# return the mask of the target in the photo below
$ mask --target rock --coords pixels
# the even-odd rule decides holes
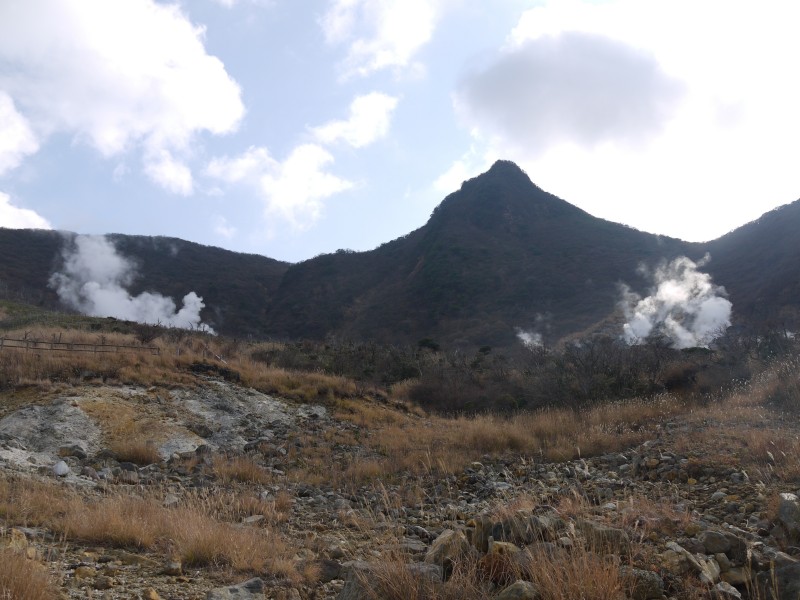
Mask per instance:
[[[95,568],[90,566],[82,565],[75,568],[74,573],[75,578],[80,580],[94,577],[97,573]]]
[[[134,485],[139,484],[139,475],[137,471],[125,470],[121,470],[116,477],[116,482],[125,484]]]
[[[730,584],[724,581],[719,583],[715,586],[716,597],[725,600],[741,600],[742,596],[740,592]]]
[[[664,593],[664,588],[662,579],[658,574],[650,571],[624,566],[620,568],[620,573],[624,579],[630,583],[630,600],[660,600]]]
[[[494,523],[492,519],[486,515],[479,515],[467,521],[467,535],[470,542],[479,552],[484,553],[488,551],[489,538],[492,537],[492,530]]]
[[[800,564],[795,564],[760,573],[757,577],[757,589],[762,595],[761,597],[779,600],[797,600],[800,596]]]
[[[259,578],[254,578],[238,585],[215,589],[207,592],[206,600],[254,600],[258,598],[263,598],[264,586],[264,582]]]
[[[721,572],[719,565],[712,557],[707,559],[699,556],[697,558],[698,562],[701,566],[699,577],[702,582],[712,586],[720,580]]]
[[[52,469],[53,474],[58,477],[64,477],[70,473],[70,469],[65,461],[62,460],[55,463]]]
[[[80,459],[78,460],[83,460],[87,458],[87,454],[85,449],[80,444],[75,443],[71,444],[62,445],[58,450],[58,455],[62,457],[67,457],[71,456]]]
[[[698,539],[705,549],[705,554],[727,553],[731,547],[731,542],[724,534],[714,531],[705,531],[699,534]]]
[[[110,589],[114,586],[114,582],[110,577],[103,575],[97,577],[93,583],[94,589],[99,590],[106,590]]]
[[[691,564],[684,553],[670,549],[668,549],[660,555],[662,568],[673,575],[680,576],[688,573],[691,569]]]
[[[777,522],[788,542],[793,543],[800,540],[800,500],[797,495],[790,493],[781,493],[777,514]]]
[[[469,556],[473,555],[477,552],[470,544],[463,532],[446,529],[435,539],[425,556],[424,562],[437,565],[443,569],[446,578],[452,573],[454,564]]]
[[[533,583],[527,581],[519,580],[502,590],[495,598],[495,600],[537,600],[541,597],[539,591]]]
[[[83,466],[81,470],[81,475],[89,478],[96,481],[100,479],[100,476],[94,468],[90,466]]]
[[[182,575],[182,564],[180,560],[170,560],[165,563],[163,570],[160,573],[171,576],[177,576]]]
[[[588,547],[593,551],[600,553],[624,555],[630,554],[631,547],[629,538],[627,534],[624,530],[610,527],[591,521],[585,520],[581,520],[576,523],[578,530],[582,533],[586,540]]]
[[[720,577],[723,582],[736,586],[745,586],[750,585],[754,574],[753,574],[752,570],[746,567],[735,567],[721,573]]]
[[[324,558],[313,562],[313,564],[316,568],[319,574],[317,579],[322,583],[326,583],[341,578],[342,565],[337,560],[325,559]]]

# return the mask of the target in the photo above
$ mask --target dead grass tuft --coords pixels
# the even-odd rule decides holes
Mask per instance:
[[[225,483],[235,482],[246,483],[266,484],[273,482],[273,477],[251,457],[243,456],[237,456],[235,457],[222,457],[215,459],[213,468],[218,477]]]
[[[119,461],[127,461],[142,466],[158,463],[162,460],[157,447],[152,441],[132,440],[121,440],[112,444],[110,449]]]
[[[37,562],[29,560],[23,555],[8,549],[2,549],[0,553],[0,598],[12,600],[55,600],[60,597],[54,582],[45,568]]]

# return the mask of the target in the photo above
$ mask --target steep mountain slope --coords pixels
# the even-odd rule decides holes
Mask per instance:
[[[726,287],[734,304],[734,309],[739,317],[758,322],[779,322],[795,328],[800,324],[800,235],[800,200],[766,213],[759,218],[705,245],[713,258],[707,268],[714,276],[716,281]]]
[[[137,275],[129,290],[134,295],[146,291],[154,291],[172,298],[179,304],[184,295],[193,290],[204,299],[206,306],[202,314],[203,320],[222,332],[233,335],[264,335],[264,314],[271,297],[289,264],[257,255],[242,254],[167,237],[130,236],[114,234],[108,236],[120,254],[132,262]],[[63,250],[68,247],[75,234],[40,230],[12,230],[0,228],[0,293],[34,304],[51,307],[58,306],[58,297],[48,283],[52,274],[61,268]]]
[[[270,329],[291,337],[318,337],[333,332],[350,337],[412,342],[427,337],[457,345],[507,345],[514,341],[516,327],[548,326],[553,337],[583,329],[612,313],[619,296],[617,285],[622,280],[641,287],[644,283],[636,272],[638,264],[686,253],[695,256],[702,252],[700,248],[677,240],[649,234],[597,218],[535,187],[524,172],[511,162],[499,161],[485,174],[464,183],[460,190],[448,196],[434,212],[428,224],[408,235],[367,253],[340,253],[320,257],[289,267],[268,316]]]

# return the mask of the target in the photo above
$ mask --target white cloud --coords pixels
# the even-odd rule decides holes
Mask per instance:
[[[334,160],[333,156],[318,144],[303,144],[293,149],[289,156],[282,162],[275,161],[264,147],[252,147],[240,156],[216,158],[210,162],[206,172],[209,176],[231,183],[246,183],[256,188],[264,203],[266,217],[278,216],[297,229],[305,229],[321,216],[324,199],[353,187],[353,183],[325,171]]]
[[[18,166],[26,155],[35,153],[38,149],[38,142],[27,120],[16,109],[12,98],[0,89],[0,176]]]
[[[269,154],[267,148],[251,146],[240,156],[231,158],[227,157],[215,158],[210,161],[206,171],[209,176],[231,183],[240,182],[255,178],[261,173],[268,170],[277,168],[278,164]]]
[[[538,185],[596,215],[647,230],[698,241],[717,237],[778,205],[798,198],[796,166],[800,158],[800,87],[794,74],[800,41],[792,25],[800,20],[800,5],[795,2],[772,0],[756,5],[751,2],[712,0],[700,3],[684,0],[615,0],[600,3],[559,0],[525,11],[497,56],[476,73],[467,76],[455,100],[463,126],[473,134],[474,142],[494,157],[518,161]],[[575,58],[557,72],[539,69],[535,72],[544,79],[500,77],[513,61],[530,64],[532,49],[542,53],[568,39],[604,39],[629,51],[616,53],[619,60],[574,46],[559,56]],[[591,77],[611,77],[615,82],[610,95],[591,85]],[[665,106],[671,82],[680,82],[682,93]],[[585,72],[580,88],[561,79]],[[581,102],[580,89],[586,89],[586,102]],[[747,32],[748,43],[742,44],[742,32]]]
[[[186,196],[191,194],[193,190],[193,181],[191,171],[187,165],[180,161],[175,159],[168,150],[162,149],[145,157],[145,173],[154,181],[169,191]]]
[[[446,171],[437,177],[433,184],[433,189],[438,192],[448,194],[459,189],[464,181],[474,177],[488,169],[492,163],[493,157],[489,154],[479,154],[477,146],[473,144],[467,152],[460,158],[454,161]]]
[[[603,143],[639,144],[659,132],[669,118],[681,93],[681,86],[664,74],[655,59],[635,48],[607,37],[579,32],[565,32],[528,41],[501,56],[486,69],[472,74],[462,83],[458,99],[464,118],[487,135],[501,138],[505,144],[521,147],[529,155],[534,155],[562,141],[572,141],[584,147],[591,147]]]
[[[386,136],[390,128],[391,116],[398,103],[397,98],[378,92],[374,92],[356,97],[351,104],[349,118],[345,120],[332,121],[319,127],[312,128],[312,132],[320,142],[327,144],[331,144],[341,140],[356,148],[364,147],[381,138]]]
[[[333,156],[321,147],[313,144],[305,144],[295,148],[286,160],[270,173],[263,175],[260,180],[260,187],[266,200],[266,209],[268,214],[276,214],[284,218],[297,228],[302,229],[320,217],[324,199],[353,187],[352,183],[325,171],[326,167],[334,161]]]
[[[431,38],[436,25],[443,11],[444,0],[330,0],[328,10],[323,16],[320,22],[327,41],[332,44],[348,44],[348,53],[343,65],[345,76],[359,75],[364,76],[386,68],[413,66],[412,58]]]
[[[227,220],[224,216],[219,215],[214,218],[214,232],[221,237],[227,239],[232,239],[237,233],[237,228],[229,224]]]
[[[43,0],[0,3],[0,59],[6,66],[0,74],[0,89],[6,90],[39,137],[59,132],[71,134],[109,158],[139,146],[145,155],[160,156],[162,152],[188,152],[191,139],[201,131],[219,135],[235,130],[244,112],[238,84],[228,75],[221,61],[205,52],[203,28],[194,26],[177,5],[164,5],[151,0],[121,0],[111,3],[101,0],[70,0],[54,3]],[[148,163],[156,181],[182,193],[186,191],[185,172],[181,184]]]
[[[11,199],[9,195],[0,191],[0,227],[12,229],[52,229],[51,224],[45,219],[32,210],[17,207],[11,204]]]

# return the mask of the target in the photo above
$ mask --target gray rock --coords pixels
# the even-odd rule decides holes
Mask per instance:
[[[742,596],[740,592],[730,584],[724,581],[717,584],[714,588],[718,598],[725,600],[741,600]]]
[[[800,540],[800,500],[795,494],[789,493],[781,493],[777,518],[778,523],[783,530],[789,542],[795,542]]]
[[[610,527],[591,521],[585,520],[581,520],[576,523],[577,527],[585,538],[589,548],[597,552],[624,555],[630,554],[631,547],[630,540],[627,534],[624,530]]]
[[[82,460],[87,458],[87,454],[85,449],[81,445],[76,443],[72,443],[61,446],[58,451],[59,455],[64,457],[71,456]]]
[[[501,591],[495,598],[495,600],[538,600],[541,596],[539,591],[533,583],[526,581],[518,580]]]
[[[449,575],[452,571],[454,564],[476,552],[472,546],[470,545],[463,532],[446,529],[436,538],[427,553],[424,559],[426,563],[438,565],[444,570],[445,575]]]
[[[66,462],[62,460],[55,463],[52,469],[54,475],[60,477],[64,477],[70,473],[70,469]]]
[[[762,595],[761,597],[779,600],[797,600],[800,596],[800,564],[794,564],[772,570],[763,572],[757,576],[757,586],[758,590]]]
[[[722,533],[714,531],[704,531],[698,535],[698,539],[705,549],[705,554],[710,554],[725,553],[729,551],[731,547],[731,543],[727,536]]]
[[[264,582],[259,578],[254,578],[237,585],[215,589],[207,592],[206,600],[254,600],[258,598],[263,598],[264,586]]]
[[[660,600],[664,593],[664,588],[662,579],[658,574],[650,571],[624,566],[620,568],[620,573],[625,580],[629,582],[630,588],[630,600]]]

